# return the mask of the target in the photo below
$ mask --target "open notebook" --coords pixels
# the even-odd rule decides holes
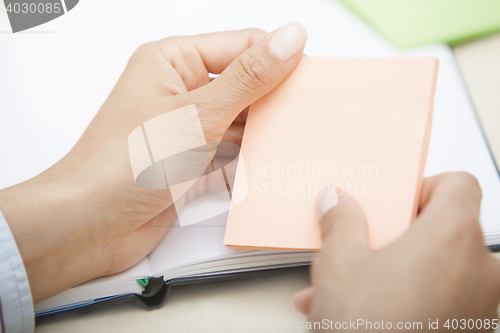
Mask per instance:
[[[223,245],[228,214],[226,213],[200,223],[181,228],[177,220],[171,230],[150,255],[133,267],[124,272],[112,276],[99,278],[63,292],[35,305],[35,309],[38,320],[69,311],[78,311],[82,308],[97,308],[101,305],[116,303],[129,300],[147,299],[153,302],[137,302],[145,307],[159,306],[170,290],[171,285],[252,275],[248,272],[267,272],[273,269],[308,265],[315,253],[310,251],[297,251],[233,250]],[[481,219],[486,244],[495,249],[500,242],[496,203],[500,197],[500,186],[493,161],[487,154],[488,147],[482,138],[467,141],[471,146],[464,145],[459,141],[465,133],[470,139],[480,132],[480,126],[468,108],[449,108],[453,103],[448,94],[454,91],[454,96],[460,99],[463,92],[463,86],[453,86],[449,69],[444,65],[444,74],[451,86],[436,90],[436,107],[430,145],[431,149],[426,167],[426,175],[445,171],[470,170],[481,180],[489,180],[482,183],[484,196]],[[217,212],[226,205],[225,201],[218,202],[211,197],[192,201],[184,207],[186,213],[195,212],[201,207],[207,205]],[[469,163],[463,163],[463,151],[467,152],[474,147],[472,152],[467,153]],[[149,277],[162,277],[150,280],[147,286],[139,280]],[[476,166],[481,167],[482,173],[474,172]],[[472,153],[477,154],[476,158],[470,159]],[[160,288],[162,284],[169,288]],[[440,104],[444,99],[446,103]]]
[[[318,89],[318,96],[314,96],[305,87],[302,93],[294,91],[290,99],[311,100],[312,107],[328,107],[328,99],[335,90],[342,90],[344,106],[353,113],[351,117],[337,118],[338,126],[344,123],[345,129],[355,130],[355,123],[360,111],[366,112],[357,101],[364,98],[370,105],[363,105],[373,111],[372,116],[364,119],[364,128],[372,139],[383,139],[376,148],[367,150],[362,157],[378,163],[386,163],[388,168],[383,167],[380,172],[399,173],[401,177],[411,176],[405,196],[391,196],[401,201],[402,209],[385,210],[388,217],[399,210],[395,220],[403,219],[402,225],[383,226],[379,231],[379,235],[385,242],[398,236],[408,227],[411,217],[415,214],[414,205],[419,192],[419,182],[422,178],[429,137],[432,106],[437,73],[438,61],[434,58],[318,58],[306,57],[284,83],[292,82],[297,86],[306,85],[313,90]],[[233,275],[244,272],[269,270],[276,268],[308,265],[318,246],[305,247],[303,251],[289,251],[237,250],[226,247],[223,243],[228,215],[224,213],[199,223],[183,226],[177,221],[159,245],[141,262],[127,271],[113,276],[96,279],[68,290],[35,305],[36,315],[41,316],[91,304],[104,302],[126,295],[142,293],[145,286],[149,293],[157,279],[150,279],[147,286],[144,280],[136,280],[149,277],[162,277],[160,284],[193,277],[202,278]],[[224,212],[227,203],[221,196],[203,195],[186,204],[180,214],[195,213],[201,209]],[[240,198],[234,209],[245,206],[246,198],[234,189],[233,194],[233,204]],[[308,108],[298,107],[297,112],[309,114],[318,121],[326,122]],[[330,155],[324,142],[317,145],[317,156]],[[397,152],[383,133],[392,129],[390,140],[397,140],[400,148]],[[374,180],[380,191],[390,179],[385,176]],[[345,148],[349,148],[347,140],[353,141],[363,133],[346,135]],[[304,132],[314,130],[314,121],[309,124],[303,123]],[[304,211],[311,216],[303,221],[307,224],[313,220],[317,224],[313,212]],[[351,151],[342,151],[342,156],[351,163]],[[305,73],[317,78],[310,81],[304,80]],[[247,215],[258,223],[259,216]],[[275,215],[275,222],[280,223],[279,214]],[[337,77],[326,75],[337,71]],[[288,140],[284,135],[276,140]],[[261,235],[269,235],[268,231],[261,231]],[[383,121],[374,121],[379,117],[384,117]],[[297,138],[302,135],[297,127]],[[238,162],[245,158],[244,151]],[[238,171],[241,177],[241,169],[238,163]],[[250,224],[248,232],[253,231]],[[325,132],[326,137],[332,136]]]
[[[243,275],[252,270],[266,272],[274,268],[308,265],[315,252],[232,250],[224,246],[223,242],[226,226],[227,214],[222,214],[207,221],[181,228],[177,221],[165,238],[149,256],[133,267],[122,273],[93,280],[52,297],[35,305],[37,320],[69,310],[77,310],[83,307],[97,307],[101,304],[109,304],[122,299],[137,300],[137,296],[145,293],[149,295],[159,291],[147,287],[146,291],[136,280],[154,276],[163,278],[157,280],[169,285],[175,285],[175,281],[191,283],[196,279],[211,279],[215,277],[227,277]],[[488,154],[488,147],[484,139],[480,137],[481,130],[479,124],[474,118],[473,109],[467,104],[466,93],[458,75],[455,67],[450,65],[449,49],[444,49],[441,55],[447,61],[442,63],[438,85],[429,156],[425,174],[430,175],[444,171],[465,170],[471,172],[479,178],[484,192],[481,220],[486,243],[494,248],[500,243],[498,222],[499,212],[497,203],[500,198],[500,184],[493,161]],[[198,205],[208,204],[215,209],[227,203],[210,202],[197,202]],[[197,205],[187,204],[184,210],[196,211]],[[444,77],[446,85],[439,87]],[[160,296],[164,298],[167,293],[165,289]],[[465,134],[468,141],[462,140]],[[162,304],[160,299],[156,304]]]
[[[227,213],[200,223],[183,227],[176,221],[167,235],[154,250],[142,261],[126,271],[112,276],[99,278],[70,289],[39,303],[34,306],[37,317],[110,300],[128,294],[141,294],[144,289],[136,280],[151,276],[162,276],[165,281],[170,282],[183,277],[204,276],[208,278],[217,275],[225,275],[256,270],[264,270],[276,268],[308,265],[312,258],[312,252],[240,251],[231,250],[223,245]],[[195,205],[186,204],[184,210],[196,210],[198,205],[209,204],[214,209],[218,209],[217,205],[225,205],[224,200],[219,203],[215,201],[205,202],[198,200]]]

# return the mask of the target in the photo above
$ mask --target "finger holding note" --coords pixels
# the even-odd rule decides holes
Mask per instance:
[[[481,190],[475,178],[465,173],[447,173],[425,179],[421,198],[419,214],[408,232],[398,240],[378,251],[371,251],[367,240],[366,222],[363,212],[355,200],[344,193],[323,190],[317,204],[323,239],[323,248],[316,256],[312,270],[312,286],[298,293],[294,299],[296,309],[310,316],[311,321],[320,321],[324,318],[337,322],[363,320],[363,330],[367,322],[376,323],[420,322],[424,330],[429,328],[430,323],[439,322],[439,330],[444,329],[447,320],[459,319],[478,319],[487,322],[497,318],[496,310],[500,296],[500,264],[484,246],[479,222],[479,211],[481,200]]]

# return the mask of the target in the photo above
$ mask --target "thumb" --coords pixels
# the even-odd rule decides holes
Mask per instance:
[[[242,110],[252,103],[272,90],[288,75],[300,60],[307,38],[307,32],[300,23],[294,22],[286,25],[271,33],[262,40],[255,44],[237,58],[214,80],[207,85],[197,89],[201,99],[206,102],[200,104],[200,117],[207,113],[212,120],[216,115],[219,120],[217,124],[225,130]]]
[[[318,217],[321,221],[321,225],[323,244],[323,252],[329,252],[332,250],[331,254],[338,253],[342,256],[345,256],[346,251],[355,250],[369,250],[369,245],[366,221],[364,213],[356,200],[340,189],[327,185],[322,190],[316,201],[316,209]]]

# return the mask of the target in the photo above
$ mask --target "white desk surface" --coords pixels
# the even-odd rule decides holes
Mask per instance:
[[[23,33],[11,34],[5,12],[0,13],[0,188],[15,184],[34,176],[54,163],[69,151],[108,95],[133,51],[142,43],[173,35],[186,35],[216,31],[255,27],[270,31],[291,21],[301,21],[310,35],[305,52],[314,56],[435,56],[442,60],[435,106],[434,126],[426,175],[455,169],[469,171],[479,178],[485,194],[484,221],[500,221],[500,210],[494,208],[500,197],[500,182],[486,148],[481,145],[482,133],[468,124],[475,122],[475,116],[451,50],[447,46],[436,45],[403,51],[399,51],[335,0],[266,0],[162,1],[84,0],[66,15]],[[306,319],[292,308],[291,296],[309,283],[305,273],[282,276],[190,286],[176,287],[163,308],[148,312],[128,303],[101,311],[54,321],[37,326],[37,332],[126,332],[152,330],[163,332],[291,332],[290,321]]]
[[[36,333],[53,332],[143,332],[147,330],[152,332],[213,333],[232,332],[245,333],[266,332],[270,333],[295,331],[291,325],[291,320],[305,321],[306,317],[294,309],[292,302],[292,298],[295,292],[309,285],[309,279],[307,273],[303,271],[299,271],[292,274],[278,274],[267,277],[185,286],[173,287],[171,294],[160,309],[149,311],[140,308],[133,303],[118,305],[99,311],[51,321],[36,327]]]

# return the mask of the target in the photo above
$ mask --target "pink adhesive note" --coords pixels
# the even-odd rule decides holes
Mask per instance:
[[[239,161],[232,198],[245,197],[230,209],[224,241],[225,246],[236,249],[315,250],[321,249],[320,227],[314,210],[316,196],[325,184],[334,185],[346,191],[356,199],[364,211],[368,224],[370,244],[373,249],[379,249],[401,236],[408,228],[417,211],[430,136],[433,104],[439,61],[434,58],[326,58],[304,57],[290,75],[274,90],[251,106],[242,143],[241,156],[245,158]]]

